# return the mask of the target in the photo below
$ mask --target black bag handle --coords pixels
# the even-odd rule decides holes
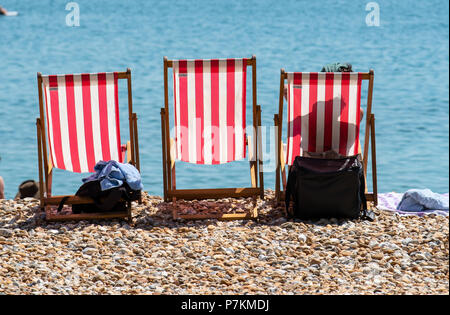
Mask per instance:
[[[67,200],[68,198],[69,200],[69,196],[66,196],[62,198],[58,206],[57,212],[59,213],[62,209],[64,205]]]

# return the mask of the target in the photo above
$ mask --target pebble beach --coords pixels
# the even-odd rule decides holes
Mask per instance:
[[[17,201],[0,200],[0,294],[196,294],[270,294],[284,295],[317,294],[352,294],[359,295],[386,294],[390,295],[405,294],[449,294],[449,218],[442,216],[399,216],[392,212],[375,209],[375,222],[338,220],[302,221],[286,220],[282,207],[275,206],[273,191],[267,190],[265,200],[256,200],[259,213],[259,221],[222,221],[214,220],[188,221],[172,219],[172,204],[163,202],[161,197],[144,194],[142,204],[133,204],[133,223],[117,220],[46,223],[44,214],[38,212],[38,201],[30,198]],[[232,211],[243,211],[253,200],[224,199],[217,201],[182,202],[178,205],[182,211]]]

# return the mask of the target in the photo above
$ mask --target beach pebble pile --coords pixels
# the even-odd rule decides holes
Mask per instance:
[[[172,203],[164,203],[160,197],[144,194],[143,204],[133,204],[133,223],[117,220],[46,223],[43,214],[38,212],[38,201],[31,198],[18,201],[0,200],[0,294],[449,294],[449,218],[435,215],[401,217],[392,212],[376,210],[375,222],[338,220],[302,221],[286,220],[282,207],[275,207],[272,191],[266,191],[266,199],[256,201],[260,217],[258,221],[222,221],[214,220],[188,221],[172,219]],[[238,209],[245,209],[245,202],[229,199],[216,202],[208,201],[201,204],[202,211],[214,211],[232,203]],[[186,209],[190,203],[183,203]]]

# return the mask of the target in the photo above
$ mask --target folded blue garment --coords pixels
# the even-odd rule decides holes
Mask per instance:
[[[90,176],[81,180],[84,182],[82,183],[94,180],[99,180],[101,187],[102,191],[110,189],[116,187],[120,187],[125,182],[129,185],[132,190],[143,190],[143,185],[141,179],[140,173],[133,165],[129,164],[120,163],[112,160],[107,162],[103,161],[99,161],[94,167],[95,173]]]
[[[429,189],[413,189],[406,191],[397,207],[397,210],[408,211],[413,211],[436,210],[444,210],[449,211],[449,200],[448,196],[444,196],[433,192]]]

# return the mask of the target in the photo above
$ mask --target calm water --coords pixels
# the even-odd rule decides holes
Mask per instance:
[[[13,198],[20,183],[29,178],[38,179],[35,119],[38,115],[36,74],[123,71],[128,67],[132,68],[134,108],[139,117],[139,127],[142,173],[145,189],[152,194],[162,194],[160,117],[158,112],[163,105],[163,55],[174,58],[249,57],[255,53],[258,64],[258,103],[262,105],[264,125],[271,126],[278,106],[279,72],[282,67],[289,71],[319,71],[324,64],[337,61],[350,62],[356,71],[375,70],[374,103],[376,126],[379,191],[404,191],[410,188],[428,188],[441,193],[449,191],[449,1],[379,1],[381,26],[372,28],[366,25],[366,1],[218,1],[153,1],[79,0],[80,27],[66,27],[66,1],[58,0],[23,1],[1,0],[1,6],[21,13],[16,17],[0,17],[0,156],[0,174],[6,181],[6,197]],[[178,186],[186,188],[245,186],[249,184],[248,162],[235,162],[222,167],[204,167],[181,165],[177,170]],[[54,194],[73,193],[87,174],[66,176],[63,171],[57,171],[54,178]],[[122,123],[126,122],[126,93],[124,84],[120,91]],[[265,187],[274,188],[274,173],[269,171],[265,175]],[[123,124],[122,140],[127,139],[126,124]]]

